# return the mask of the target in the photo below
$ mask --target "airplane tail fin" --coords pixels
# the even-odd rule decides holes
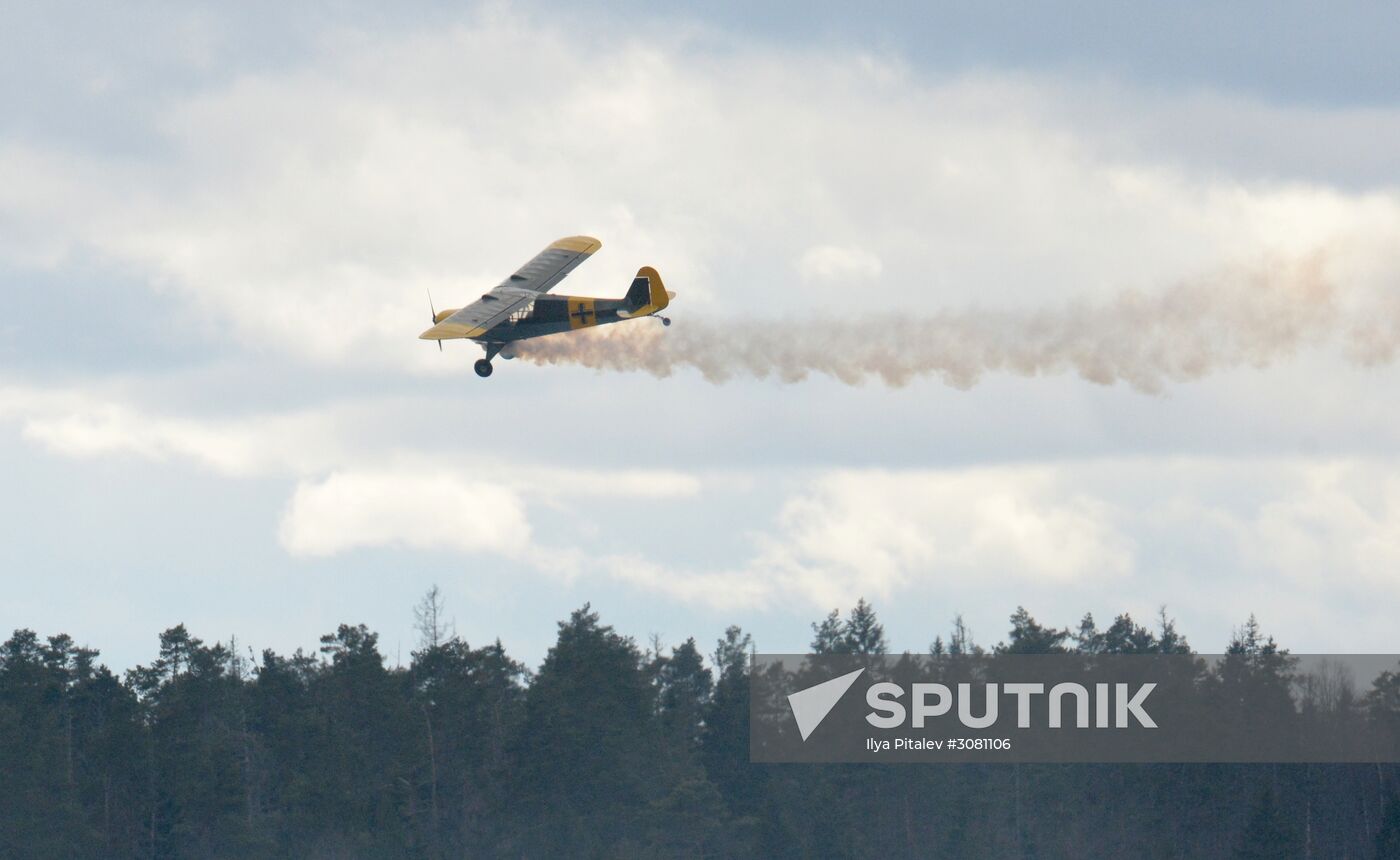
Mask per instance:
[[[643,266],[637,273],[624,299],[626,309],[619,314],[626,317],[636,317],[656,313],[666,308],[674,294],[667,291],[658,272],[650,266]]]

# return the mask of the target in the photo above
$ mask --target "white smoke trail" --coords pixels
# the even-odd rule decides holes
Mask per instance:
[[[1212,372],[1246,365],[1261,367],[1345,333],[1353,343],[1353,358],[1369,363],[1390,360],[1400,340],[1400,321],[1379,324],[1375,318],[1350,321],[1341,309],[1337,289],[1324,275],[1320,253],[1300,263],[1273,265],[1254,271],[1234,271],[1181,283],[1153,295],[1129,291],[1101,304],[1073,302],[1056,309],[1018,312],[967,310],[918,315],[856,316],[796,321],[741,319],[729,321],[678,319],[670,329],[646,320],[520,343],[515,354],[537,364],[574,364],[605,370],[642,370],[661,377],[691,367],[715,384],[741,376],[799,381],[816,372],[856,385],[873,376],[894,387],[929,374],[957,388],[969,388],[990,371],[1032,376],[1072,371],[1093,382],[1107,385],[1122,381],[1143,392],[1159,392],[1166,383],[1198,379]]]

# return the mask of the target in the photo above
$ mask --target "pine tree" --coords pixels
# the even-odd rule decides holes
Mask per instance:
[[[1024,607],[1019,606],[1010,618],[1012,625],[1009,642],[996,648],[998,654],[1029,654],[1060,653],[1066,650],[1063,644],[1066,639],[1070,638],[1070,631],[1044,627],[1033,619]]]
[[[821,622],[813,624],[814,637],[810,645],[810,649],[813,654],[824,655],[847,653],[847,641],[845,635],[845,626],[840,617],[839,609],[833,609]]]
[[[851,611],[845,624],[841,630],[843,652],[864,655],[884,655],[887,649],[883,626],[879,623],[874,608],[861,597],[857,604]]]
[[[1078,632],[1076,636],[1076,649],[1081,653],[1091,654],[1100,653],[1104,647],[1103,635],[1097,628],[1092,613],[1086,613],[1081,620]]]
[[[1255,616],[1251,614],[1245,624],[1235,632],[1217,671],[1222,695],[1243,714],[1252,714],[1254,718],[1280,722],[1293,715],[1294,707],[1291,690],[1293,669],[1298,661],[1285,649],[1280,647],[1272,636],[1265,637]]]
[[[311,778],[300,785],[307,793],[305,813],[309,824],[323,832],[319,837],[337,845],[361,844],[365,853],[384,853],[405,840],[403,809],[409,806],[413,780],[412,758],[407,754],[419,734],[401,674],[390,673],[378,648],[378,635],[359,625],[340,624],[335,633],[321,637],[321,652],[329,658],[329,665],[311,674],[309,691],[315,718],[307,742],[306,758]]]
[[[669,740],[682,749],[692,748],[698,744],[703,723],[703,713],[713,693],[714,683],[711,670],[706,668],[693,638],[673,649],[670,657],[665,659],[658,671],[659,696],[658,701],[663,730]]]
[[[1129,614],[1124,613],[1117,616],[1109,628],[1102,633],[1102,652],[1112,654],[1147,654],[1159,652],[1159,644],[1155,635],[1149,630],[1133,621]]]
[[[526,694],[524,721],[516,741],[515,802],[534,828],[524,833],[526,853],[607,853],[623,839],[635,837],[630,828],[650,794],[666,789],[653,784],[653,767],[659,756],[659,734],[653,711],[653,693],[642,667],[642,655],[632,640],[599,623],[599,616],[586,604],[559,625],[559,635]]]
[[[751,814],[761,801],[766,771],[749,763],[749,710],[750,704],[749,653],[753,640],[737,626],[730,626],[718,643],[712,659],[717,676],[713,695],[706,710],[702,738],[701,759],[706,773],[719,790],[733,815]]]

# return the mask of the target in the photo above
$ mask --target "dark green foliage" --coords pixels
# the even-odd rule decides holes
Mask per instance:
[[[844,626],[838,609],[833,609],[822,621],[813,624],[814,637],[810,645],[811,652],[819,655],[839,653],[845,653],[845,639]]]
[[[1300,856],[1300,843],[1295,829],[1278,808],[1271,788],[1266,788],[1261,794],[1259,800],[1249,818],[1240,842],[1234,853],[1236,860],[1281,860]]]
[[[751,637],[732,625],[718,644],[712,658],[717,678],[714,692],[705,712],[702,734],[701,759],[705,771],[726,800],[730,813],[736,816],[753,815],[762,800],[766,770],[749,765],[749,710],[750,692],[748,667]]]
[[[501,784],[508,774],[507,747],[523,716],[525,667],[509,659],[499,641],[483,649],[473,649],[456,637],[416,653],[411,671],[413,721],[419,729],[409,744],[410,756],[415,762],[413,782],[416,842],[432,849],[431,855],[459,856],[473,845],[486,844],[500,835],[493,829],[502,799],[489,788]]]
[[[136,850],[140,823],[122,800],[139,790],[129,767],[143,755],[142,729],[135,696],[103,667],[93,667],[97,652],[76,648],[68,636],[54,636],[43,643],[32,630],[18,630],[0,649],[0,852],[3,857],[8,848],[12,856],[79,856]]]
[[[731,626],[707,661],[694,640],[642,652],[585,606],[559,625],[558,639],[533,677],[497,643],[473,649],[442,622],[441,596],[430,593],[417,613],[422,639],[407,668],[386,668],[375,633],[349,624],[322,638],[319,653],[241,655],[236,642],[207,644],[179,625],[159,634],[159,658],[118,678],[69,638],[17,630],[0,650],[0,858],[361,857],[948,857],[1349,857],[1400,858],[1400,810],[1393,766],[755,766],[748,762],[750,636]],[[1400,729],[1400,671],[1383,673],[1366,692],[1294,672],[1294,660],[1250,619],[1235,635],[1222,670],[1184,678],[1241,707],[1290,707],[1290,685],[1306,692],[1300,718],[1369,720]],[[1165,611],[1150,631],[1124,613],[1101,631],[1087,614],[1076,631],[1043,626],[1019,607],[998,653],[1190,653]],[[847,615],[835,610],[814,628],[814,649],[827,654],[883,655],[889,646],[873,608],[862,600]],[[952,656],[982,653],[959,617],[932,649]]]
[[[598,623],[598,616],[585,606],[560,625],[559,636],[525,696],[525,718],[514,739],[513,794],[530,826],[519,836],[527,853],[545,852],[548,845],[572,844],[592,854],[635,834],[628,831],[629,812],[644,807],[650,793],[649,777],[659,758],[661,744],[652,706],[653,692],[642,666],[642,656],[633,641]]]
[[[996,652],[1008,654],[1034,654],[1059,653],[1067,650],[1063,643],[1071,638],[1068,630],[1043,627],[1031,617],[1024,607],[1018,607],[1011,617],[1012,628],[1009,635],[1009,641],[997,647]],[[1092,624],[1091,615],[1085,618]]]
[[[847,619],[841,620],[839,610],[834,610],[819,623],[813,624],[814,638],[811,644],[812,652],[819,655],[842,654],[883,655],[888,650],[883,627],[878,621],[873,607],[862,598],[851,611]]]
[[[705,666],[694,639],[690,638],[674,650],[669,658],[658,658],[657,676],[659,717],[663,740],[667,751],[689,764],[698,752],[704,723],[704,711],[711,701],[714,685],[712,671]]]
[[[1375,846],[1375,860],[1400,860],[1400,797],[1394,788],[1390,786],[1385,793],[1381,825],[1376,835]]]

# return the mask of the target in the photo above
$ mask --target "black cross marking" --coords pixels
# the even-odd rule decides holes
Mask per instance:
[[[569,315],[575,317],[579,320],[579,325],[583,326],[588,324],[587,321],[588,316],[593,315],[593,311],[587,308],[585,304],[579,304],[576,310]]]

